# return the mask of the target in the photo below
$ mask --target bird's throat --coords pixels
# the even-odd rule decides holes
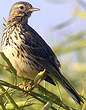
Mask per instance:
[[[7,22],[7,26],[12,26],[16,24],[27,24],[28,20],[28,17],[26,17],[22,16],[24,17],[18,16],[14,17],[9,18],[11,17],[9,17]]]

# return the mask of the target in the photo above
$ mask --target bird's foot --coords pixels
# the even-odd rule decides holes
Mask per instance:
[[[25,90],[26,91],[26,95],[30,94],[33,89],[39,84],[46,78],[45,69],[39,73],[38,74],[35,79],[36,80],[32,80],[29,82],[24,82],[23,84],[19,84],[19,87]]]
[[[19,87],[25,90],[29,89],[27,88],[32,88],[32,87],[34,80],[29,81],[31,82],[25,82],[18,85]]]
[[[25,82],[17,85],[20,87],[20,88],[25,90],[26,91],[25,94],[27,97],[35,87],[39,84],[40,84],[43,79],[40,79],[40,81],[39,79],[37,83],[34,83],[34,80],[29,81],[31,82]]]

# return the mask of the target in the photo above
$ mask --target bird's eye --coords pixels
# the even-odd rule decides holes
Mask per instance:
[[[26,8],[23,6],[18,7],[22,10],[24,10]]]

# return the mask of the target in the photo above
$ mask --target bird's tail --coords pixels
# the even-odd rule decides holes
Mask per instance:
[[[60,71],[59,70],[59,74],[56,74],[56,78],[59,82],[64,88],[65,90],[66,88],[66,90],[71,96],[78,104],[84,103],[81,97],[80,96],[72,86],[64,76],[62,75]]]

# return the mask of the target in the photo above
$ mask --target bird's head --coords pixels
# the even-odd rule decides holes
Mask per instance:
[[[37,8],[33,8],[32,5],[27,2],[16,2],[12,7],[9,14],[8,22],[13,22],[13,21],[22,23],[26,23],[27,22],[29,17],[30,17],[32,12],[40,10]]]

